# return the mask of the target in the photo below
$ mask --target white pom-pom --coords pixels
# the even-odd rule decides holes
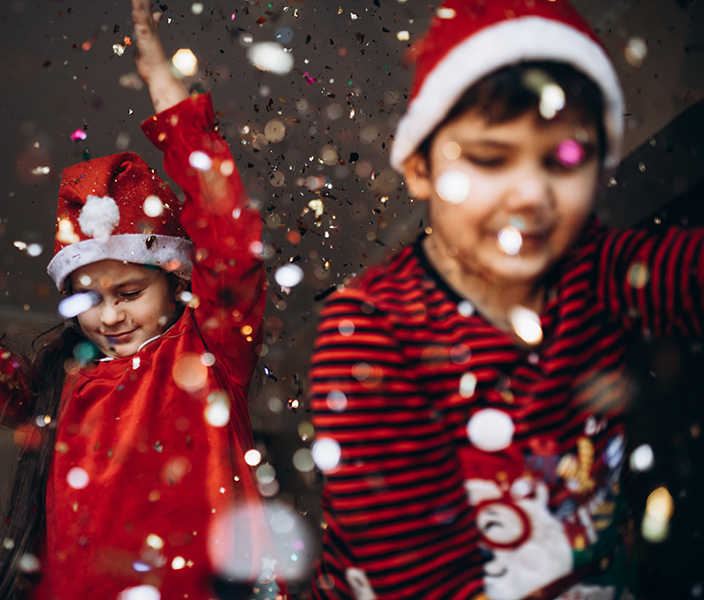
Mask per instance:
[[[85,235],[95,238],[104,238],[109,236],[120,221],[120,214],[119,209],[114,199],[108,196],[100,197],[88,194],[87,199],[78,219],[81,229]]]

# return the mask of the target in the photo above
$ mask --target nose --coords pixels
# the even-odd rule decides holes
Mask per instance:
[[[531,165],[516,172],[511,182],[507,200],[509,210],[517,212],[535,210],[545,210],[552,205],[554,198],[554,192],[550,176],[540,165]]]
[[[101,324],[107,327],[110,327],[119,323],[124,319],[124,312],[121,307],[121,304],[110,301],[105,301],[101,307],[100,314],[100,318]]]

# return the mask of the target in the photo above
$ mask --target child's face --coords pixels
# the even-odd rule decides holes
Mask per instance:
[[[567,109],[552,121],[544,121],[531,111],[505,123],[490,124],[475,110],[471,109],[438,130],[431,141],[428,161],[418,152],[405,163],[406,181],[412,193],[418,198],[428,200],[434,248],[465,273],[477,274],[491,282],[504,283],[537,284],[579,236],[592,209],[599,172],[597,128],[593,125],[585,125]]]
[[[169,287],[167,274],[162,270],[113,260],[103,260],[78,269],[69,275],[73,293],[95,292],[98,303],[78,316],[78,321],[84,335],[98,347],[106,356],[123,357],[134,355],[144,342],[162,333],[172,324],[176,314],[176,306]]]

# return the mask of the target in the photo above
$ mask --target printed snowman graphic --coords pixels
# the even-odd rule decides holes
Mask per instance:
[[[518,600],[531,592],[539,589],[571,572],[573,564],[572,550],[562,525],[548,509],[548,489],[544,483],[528,479],[519,479],[514,482],[508,493],[504,494],[495,482],[484,480],[466,480],[465,485],[471,502],[477,509],[477,525],[487,547],[493,556],[485,565],[485,590],[491,600]]]

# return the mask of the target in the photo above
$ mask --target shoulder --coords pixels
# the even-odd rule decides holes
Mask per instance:
[[[377,308],[381,308],[388,303],[394,304],[397,300],[403,299],[409,289],[416,287],[423,278],[425,272],[418,258],[416,242],[403,248],[396,254],[388,256],[385,260],[371,266],[345,286],[331,295],[326,304],[328,306],[348,302],[372,302]]]

